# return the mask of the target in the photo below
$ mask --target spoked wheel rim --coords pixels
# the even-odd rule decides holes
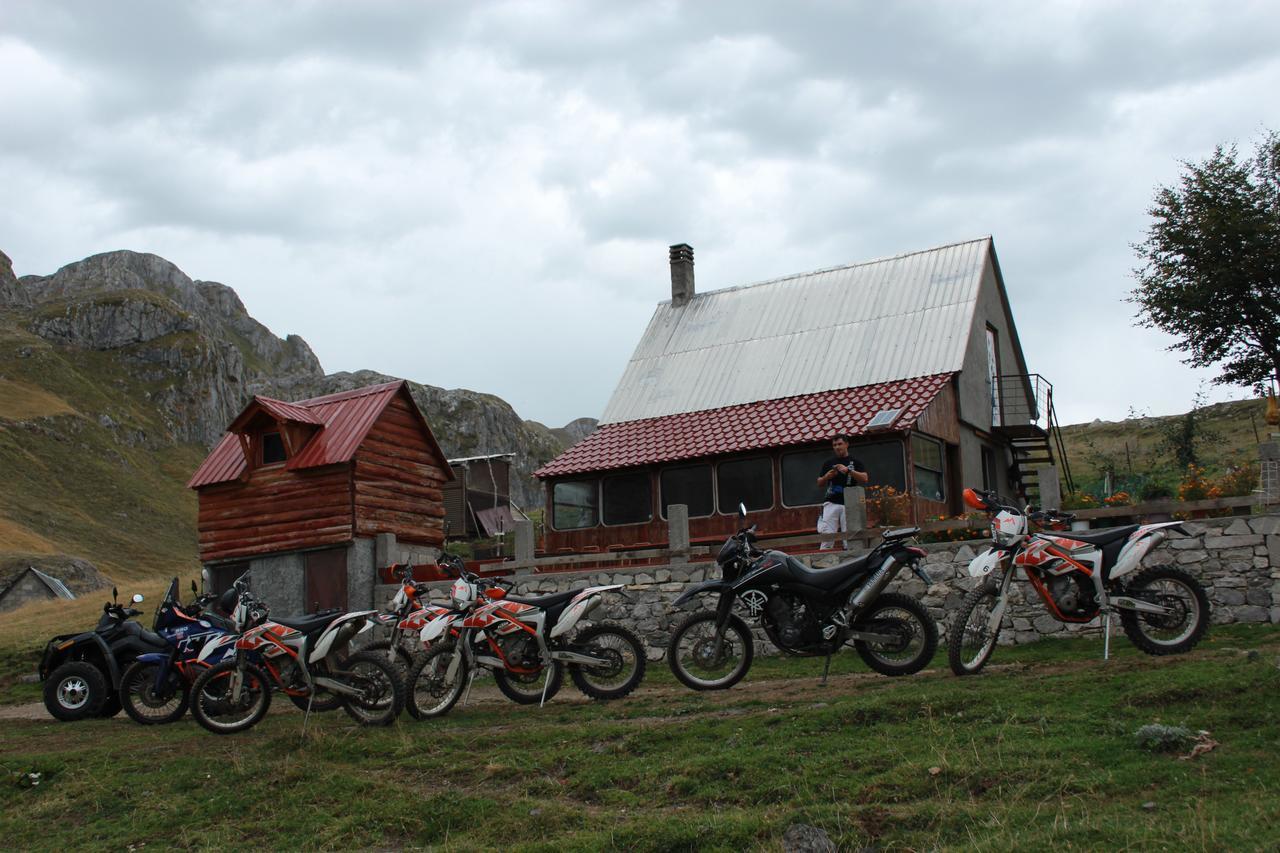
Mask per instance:
[[[746,663],[746,639],[741,636],[732,621],[727,627],[717,646],[714,617],[692,623],[679,637],[673,649],[673,664],[678,667],[689,680],[703,687],[716,687],[734,680]]]
[[[906,609],[896,608],[887,608],[877,612],[874,619],[859,627],[867,632],[885,635],[890,635],[893,639],[886,641],[866,641],[866,648],[869,653],[889,664],[900,665],[914,660],[925,651],[926,644],[925,633],[919,624],[916,615]]]
[[[1143,634],[1154,644],[1166,646],[1176,645],[1188,639],[1195,631],[1202,617],[1199,601],[1193,590],[1176,577],[1158,577],[1139,589],[1130,591],[1133,597],[1168,608],[1173,612],[1169,614],[1138,613],[1138,620]]]
[[[180,684],[171,684],[172,689],[168,696],[157,695],[154,689],[155,673],[153,669],[141,669],[136,671],[125,686],[128,697],[128,705],[138,716],[150,720],[164,720],[173,715],[184,702]],[[171,676],[171,680],[177,676]]]
[[[452,681],[447,680],[448,671],[455,653],[454,647],[450,645],[433,648],[415,671],[410,690],[410,708],[415,717],[430,717],[446,713],[459,698],[466,682],[467,670],[465,659],[460,661]]]
[[[371,660],[355,660],[348,664],[347,671],[351,673],[350,680],[352,686],[360,690],[359,695],[346,697],[346,702],[349,712],[362,722],[378,722],[395,713],[395,685],[390,672]]]
[[[637,650],[632,639],[616,629],[589,629],[589,636],[584,643],[585,650],[592,656],[602,659],[599,665],[581,665],[575,668],[576,682],[583,683],[598,693],[607,694],[634,686],[630,683],[637,679],[637,671],[643,671],[643,649]]]
[[[958,651],[959,662],[963,668],[971,670],[981,666],[988,659],[998,639],[999,627],[991,628],[990,621],[995,601],[993,596],[987,595],[978,600],[969,611],[962,631]]]
[[[234,668],[214,669],[199,685],[199,689],[193,698],[199,705],[201,721],[217,731],[235,731],[253,722],[263,713],[262,706],[269,701],[269,688],[253,668],[244,670],[239,698],[235,699],[230,695]]]

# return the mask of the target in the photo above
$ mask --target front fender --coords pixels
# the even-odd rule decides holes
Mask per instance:
[[[1007,556],[1007,552],[999,549],[989,549],[974,557],[968,566],[967,572],[970,577],[978,578],[987,576],[997,569],[1003,560]]]
[[[731,584],[723,580],[711,580],[695,584],[687,588],[673,603],[672,607],[679,607],[693,598],[704,593],[711,592],[722,592],[730,588]]]

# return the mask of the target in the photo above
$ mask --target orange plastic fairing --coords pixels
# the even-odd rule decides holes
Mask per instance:
[[[966,488],[963,492],[963,499],[965,504],[975,509],[983,510],[987,509],[986,503],[982,500],[972,488]]]
[[[488,598],[497,600],[506,598],[506,590],[499,588],[488,588],[484,591],[484,595]]]

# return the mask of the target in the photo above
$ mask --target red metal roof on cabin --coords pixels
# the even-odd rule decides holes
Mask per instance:
[[[302,422],[321,424],[322,428],[306,444],[300,453],[289,459],[285,468],[292,470],[321,466],[349,461],[378,417],[404,384],[402,380],[282,405],[304,412],[308,419]],[[227,433],[194,474],[187,485],[194,488],[237,479],[247,467],[236,434]],[[246,409],[263,403],[263,398],[256,398]]]
[[[623,468],[826,440],[836,432],[860,435],[879,411],[901,407],[902,411],[886,429],[897,429],[915,422],[954,374],[945,373],[923,377],[655,418],[607,424],[534,473],[541,478]]]
[[[279,420],[321,425],[325,422],[314,413],[302,406],[266,397],[257,396],[253,399],[260,407]]]

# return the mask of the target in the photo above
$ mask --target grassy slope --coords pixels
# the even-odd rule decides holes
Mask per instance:
[[[336,848],[724,850],[777,849],[784,831],[797,821],[822,827],[844,850],[872,844],[888,849],[1254,849],[1273,844],[1280,813],[1280,729],[1257,723],[1280,714],[1280,631],[1238,626],[1217,631],[1192,655],[1153,660],[1124,645],[1108,665],[1099,660],[1098,640],[1056,641],[998,652],[993,671],[974,679],[958,679],[936,672],[899,680],[860,674],[851,654],[839,657],[831,686],[817,686],[815,660],[763,661],[739,688],[709,695],[685,691],[660,669],[628,700],[606,704],[578,702],[571,686],[547,708],[519,707],[487,697],[432,724],[403,719],[388,730],[358,729],[339,714],[317,718],[305,737],[295,711],[273,714],[252,732],[219,739],[189,721],[147,730],[121,719],[74,724],[6,721],[0,762],[11,775],[0,787],[0,830],[13,846],[79,849],[126,846]],[[1139,726],[1155,721],[1210,730],[1222,746],[1190,762],[1141,749],[1131,735]],[[41,785],[22,788],[19,773],[40,772]]]
[[[1182,416],[1166,416],[1064,426],[1062,430],[1071,470],[1077,485],[1087,485],[1100,479],[1099,464],[1102,458],[1110,459],[1119,474],[1124,475],[1131,469],[1136,473],[1157,473],[1178,482],[1180,478],[1169,452],[1162,448],[1164,426],[1180,420]],[[1212,472],[1219,472],[1237,461],[1257,461],[1258,439],[1267,440],[1270,429],[1264,420],[1265,400],[1246,400],[1211,405],[1200,410],[1203,425],[1218,435],[1218,439],[1204,444],[1200,449],[1203,464]]]

